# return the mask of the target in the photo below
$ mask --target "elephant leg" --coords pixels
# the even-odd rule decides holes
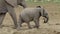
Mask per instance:
[[[20,24],[20,27],[22,27],[22,21]]]
[[[6,14],[7,13],[2,13],[4,14],[0,14],[0,28],[3,21]]]
[[[18,30],[22,29],[19,27],[22,27],[22,22],[20,21],[16,24],[18,24],[17,30]]]
[[[20,27],[22,27],[23,22],[21,21],[22,22],[18,22],[20,23]]]
[[[20,15],[19,16],[18,24],[20,24],[18,26],[22,27],[23,20],[22,19]]]
[[[39,19],[34,18],[35,25],[34,28],[37,27],[35,28],[39,28]]]
[[[32,29],[29,22],[27,22],[29,30],[30,29]]]
[[[17,30],[20,30],[20,27],[22,27],[22,22],[21,17],[20,17],[17,24],[18,24]]]
[[[13,11],[15,11],[14,8],[8,5],[7,4],[7,8],[9,13],[13,20],[15,27],[16,29],[17,27],[17,22],[16,13]]]

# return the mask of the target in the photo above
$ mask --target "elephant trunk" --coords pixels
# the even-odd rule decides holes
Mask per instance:
[[[49,19],[48,13],[46,11],[42,6],[41,10],[41,14],[44,18],[44,23],[47,23]]]
[[[48,16],[44,16],[44,23],[47,23],[49,19],[49,17]]]

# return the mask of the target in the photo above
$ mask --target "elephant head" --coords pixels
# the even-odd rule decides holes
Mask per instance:
[[[24,9],[26,6],[25,0],[5,0],[5,2],[9,5],[14,7],[18,5],[22,6]]]
[[[39,6],[35,7],[40,9],[39,10],[40,16],[44,17],[44,23],[47,23],[49,19],[48,13],[46,11],[43,7]]]
[[[47,14],[43,16],[44,18],[44,23],[47,23],[49,19],[48,14]]]
[[[45,9],[41,7],[41,16],[45,17],[44,18],[44,23],[47,23],[49,19],[49,18],[48,14]]]

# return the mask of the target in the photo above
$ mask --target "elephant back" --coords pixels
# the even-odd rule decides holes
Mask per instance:
[[[17,0],[4,0],[13,6],[15,6],[13,7],[17,6]]]

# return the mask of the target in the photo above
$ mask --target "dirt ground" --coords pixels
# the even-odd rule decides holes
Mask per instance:
[[[25,23],[21,25],[23,26],[20,31],[18,31],[12,27],[14,27],[14,24],[9,14],[10,13],[7,13],[2,25],[4,26],[1,28],[0,29],[0,34],[60,34],[60,5],[58,4],[48,3],[50,4],[46,4],[42,5],[44,4],[40,5],[43,6],[47,11],[49,15],[49,22],[45,24],[44,22],[43,24],[43,18],[41,16],[40,21],[40,28],[38,29],[34,28],[32,29],[28,29],[27,24],[26,25]],[[19,16],[18,18],[19,14],[23,9],[23,8],[19,6],[20,7],[16,7],[15,10],[17,16],[17,20],[19,18]],[[27,7],[34,7],[38,5],[36,5],[30,5]],[[31,23],[31,26],[35,26],[34,25],[33,21],[29,23]]]

